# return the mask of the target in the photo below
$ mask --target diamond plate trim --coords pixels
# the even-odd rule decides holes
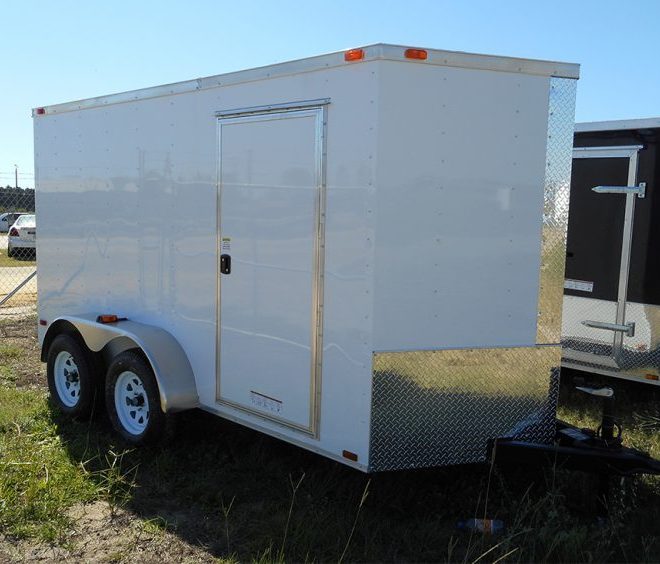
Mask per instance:
[[[566,248],[566,238],[569,206],[576,89],[576,79],[551,78],[550,84],[546,157],[540,279],[539,284],[537,327],[536,343],[541,344],[552,344],[559,343],[561,338],[561,318]]]
[[[561,351],[560,346],[538,346],[519,348],[475,349],[374,353],[373,362],[372,417],[370,444],[370,470],[379,471],[428,467],[467,463],[482,462],[486,459],[489,440],[500,437],[512,437],[544,443],[550,443],[554,437]]]

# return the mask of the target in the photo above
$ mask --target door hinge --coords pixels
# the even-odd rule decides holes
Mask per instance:
[[[640,198],[645,198],[646,186],[646,182],[640,182],[638,186],[597,186],[592,188],[592,191],[599,193],[607,193],[630,194],[636,195]]]
[[[582,321],[582,324],[588,327],[607,330],[624,333],[627,337],[633,337],[635,334],[635,323],[631,322],[626,324],[620,324],[603,322],[595,321]]]

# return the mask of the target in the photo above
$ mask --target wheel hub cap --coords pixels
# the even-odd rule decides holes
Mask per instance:
[[[64,405],[70,408],[75,406],[79,401],[81,389],[79,373],[78,368],[72,355],[67,351],[61,351],[56,357],[53,369],[53,376],[56,390],[59,398]]]
[[[138,435],[145,431],[148,424],[149,416],[149,402],[143,382],[138,375],[131,371],[126,371],[121,373],[117,379],[115,387],[115,405],[118,418],[121,424],[126,431],[134,435]]]

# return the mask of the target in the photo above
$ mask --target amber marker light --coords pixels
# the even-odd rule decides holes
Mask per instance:
[[[120,320],[119,319],[117,315],[107,314],[102,314],[104,315],[99,315],[97,318],[97,322],[102,324],[113,323],[114,323]]]
[[[344,57],[345,61],[358,61],[364,59],[364,50],[360,48],[354,49],[349,50],[344,53]]]
[[[357,462],[358,460],[358,456],[357,454],[350,451],[344,450],[343,449],[342,456],[345,458],[352,461]]]
[[[660,378],[659,376],[655,374],[648,373],[646,374],[645,375],[645,379],[648,380],[656,381],[660,380]]]
[[[428,56],[427,50],[410,48],[405,50],[404,55],[406,58],[411,59],[422,60],[426,60]]]

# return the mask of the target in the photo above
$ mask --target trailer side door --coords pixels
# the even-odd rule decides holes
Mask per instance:
[[[222,403],[313,435],[317,432],[320,382],[323,222],[323,156],[324,106],[299,109],[283,109],[219,117],[219,213],[218,250],[219,257],[217,399]]]

